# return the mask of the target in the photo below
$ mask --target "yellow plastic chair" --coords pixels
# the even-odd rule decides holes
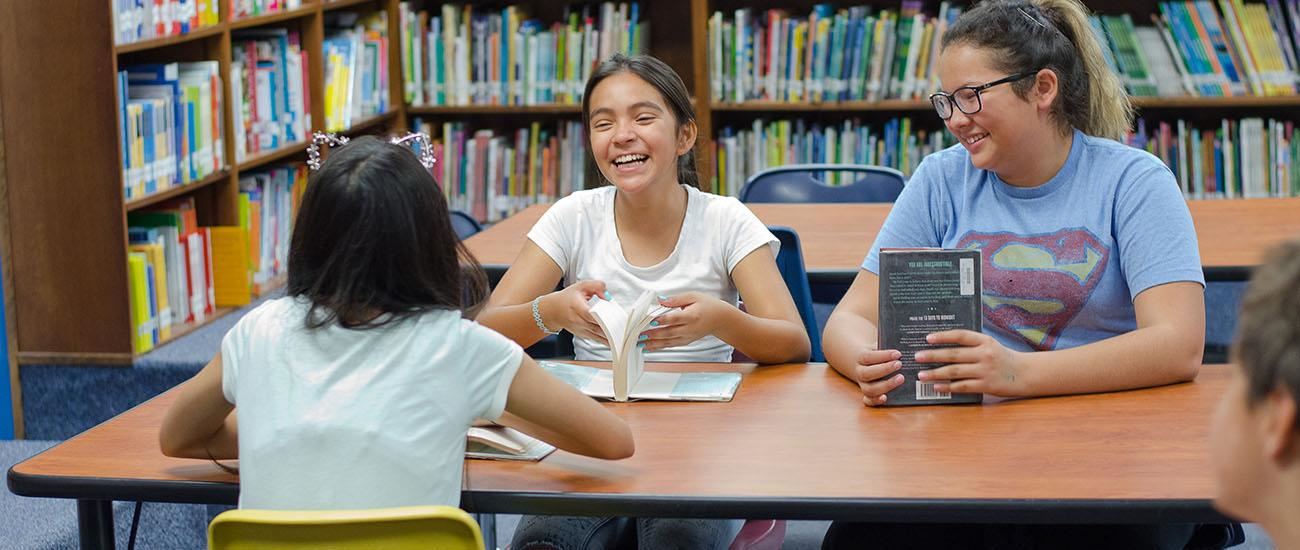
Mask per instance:
[[[469,514],[457,508],[446,506],[413,506],[406,507],[358,510],[302,511],[261,510],[243,509],[226,511],[217,516],[209,526],[208,545],[210,550],[314,549],[358,550],[367,549],[403,550],[407,549],[484,550],[484,544],[479,527]]]

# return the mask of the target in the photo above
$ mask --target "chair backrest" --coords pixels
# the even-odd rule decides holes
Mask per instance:
[[[208,529],[208,546],[209,550],[302,549],[326,547],[339,550],[366,549],[414,549],[483,550],[484,544],[479,527],[465,511],[449,506],[412,506],[406,507],[359,510],[295,511],[239,509],[223,512],[214,519]]]
[[[750,203],[832,203],[855,202],[893,202],[902,191],[906,179],[901,172],[891,168],[875,166],[842,164],[801,164],[769,168],[751,176],[741,190],[740,201]],[[828,185],[823,181],[829,171],[858,176],[853,182],[837,185]]]
[[[458,237],[463,240],[481,231],[482,227],[480,223],[468,214],[458,210],[450,210],[449,212],[452,226]]]
[[[820,335],[814,311],[812,297],[804,263],[799,239],[794,229],[783,226],[768,226],[769,230],[777,237],[780,243],[780,250],[776,259],[778,268],[792,296],[809,336],[811,347],[811,361],[819,362],[824,360],[820,343]]]

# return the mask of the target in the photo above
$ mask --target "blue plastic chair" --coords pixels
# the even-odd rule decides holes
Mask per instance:
[[[449,213],[452,226],[458,237],[463,240],[481,231],[482,227],[480,223],[467,213],[457,210],[450,210]]]
[[[770,168],[752,175],[747,181],[740,194],[740,201],[748,203],[831,203],[856,202],[893,202],[902,191],[906,179],[900,171],[886,167],[844,164],[800,164]],[[823,182],[827,172],[858,174],[859,178],[850,183],[831,186]]]
[[[792,296],[809,336],[811,347],[811,361],[818,362],[824,361],[820,343],[821,337],[813,304],[811,291],[806,272],[799,239],[794,229],[783,226],[768,226],[769,230],[777,237],[780,243],[780,250],[776,259],[777,266]]]
[[[893,202],[902,191],[905,179],[900,171],[885,167],[845,164],[800,164],[770,168],[750,176],[741,192],[740,201],[750,203],[833,203],[856,202]],[[820,336],[820,328],[824,326],[835,305],[847,291],[849,285],[833,284],[820,284],[812,289],[812,305],[816,322],[808,334]],[[823,180],[829,172],[855,174],[859,177],[852,182],[833,186],[825,184]]]

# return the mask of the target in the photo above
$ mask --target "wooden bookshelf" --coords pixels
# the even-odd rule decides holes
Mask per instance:
[[[230,178],[230,169],[222,169],[197,181],[181,185],[126,202],[124,209],[128,212],[142,209],[178,197],[192,193],[201,188],[219,183]]]
[[[859,112],[882,111],[899,112],[932,111],[933,107],[928,100],[906,100],[893,99],[870,102],[866,101],[826,102],[814,103],[792,103],[772,101],[750,101],[739,103],[724,102],[711,104],[712,112],[774,112],[778,113],[791,112],[823,112],[827,111],[840,112]]]
[[[229,167],[197,182],[127,202],[122,189],[115,75],[120,65],[138,62],[216,60],[226,81],[232,59],[232,41],[245,29],[285,27],[299,30],[307,61],[313,131],[324,128],[324,63],[321,58],[326,16],[338,11],[385,12],[389,22],[389,111],[355,122],[344,134],[404,130],[415,116],[436,124],[455,121],[488,127],[515,124],[511,117],[579,119],[579,105],[532,105],[410,106],[403,101],[399,0],[305,0],[299,9],[230,21],[230,0],[220,0],[221,22],[183,35],[115,45],[110,1],[52,0],[46,3],[0,2],[0,126],[8,133],[0,182],[7,182],[12,286],[12,330],[19,359],[23,363],[94,362],[123,363],[132,361],[126,265],[126,213],[177,197],[195,196],[201,226],[236,224],[239,175],[271,163],[302,160],[306,142],[294,143],[235,162],[229,81],[222,93],[225,157]],[[926,100],[805,104],[712,102],[709,89],[707,19],[716,9],[727,13],[752,4],[746,0],[658,0],[641,3],[642,20],[650,23],[649,51],[679,72],[694,99],[699,125],[698,166],[706,183],[714,169],[709,144],[722,124],[775,116],[878,117],[910,116],[919,128],[943,129]],[[1190,115],[1236,116],[1265,112],[1294,113],[1300,97],[1231,97],[1223,98],[1138,98],[1135,103],[1153,116],[1167,118]],[[1129,13],[1142,22],[1158,10],[1156,0],[1129,2],[1090,0],[1085,3],[1100,13]],[[529,14],[546,23],[559,20],[567,2],[518,0]],[[779,6],[801,16],[819,0],[783,0]],[[442,1],[412,0],[413,8],[435,11]],[[506,2],[470,0],[476,9],[500,9]],[[899,0],[867,0],[873,7],[898,9]]]
[[[31,139],[6,140],[6,159],[0,181],[8,181],[7,199],[11,214],[6,224],[12,236],[12,261],[5,264],[13,282],[11,331],[18,362],[25,364],[127,364],[133,361],[127,280],[126,214],[179,197],[194,197],[200,226],[235,225],[238,221],[238,184],[241,174],[279,162],[301,162],[305,157],[306,140],[250,155],[236,164],[229,76],[232,39],[245,29],[285,27],[299,31],[308,59],[308,86],[314,131],[324,124],[322,40],[325,32],[322,14],[327,11],[386,11],[391,20],[397,17],[398,0],[304,0],[301,8],[232,21],[229,0],[220,0],[221,22],[185,34],[118,45],[113,41],[112,2],[55,0],[45,4],[0,2],[0,99],[0,128]],[[118,67],[133,63],[218,60],[224,86],[221,92],[224,156],[229,165],[199,180],[129,201],[124,200],[116,98]],[[347,132],[353,134],[404,126],[406,118],[399,96],[390,91],[389,112],[357,121]],[[170,342],[235,309],[220,308],[202,324],[172,325]],[[401,91],[400,57],[393,56],[390,74],[396,81],[393,90]],[[283,276],[264,285],[263,293],[284,286]],[[390,40],[395,41],[397,27],[390,28]]]
[[[437,106],[410,106],[405,109],[408,115],[430,115],[452,117],[483,115],[560,115],[578,117],[581,113],[581,105],[551,104],[547,105],[513,106],[493,105]]]
[[[221,24],[200,28],[182,35],[151,39],[133,42],[116,46],[115,49],[117,54],[124,54],[133,52],[157,49],[194,41],[213,36],[220,36],[225,30]]]

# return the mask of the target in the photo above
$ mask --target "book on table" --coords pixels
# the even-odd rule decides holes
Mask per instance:
[[[729,401],[732,397],[741,377],[738,373],[648,373],[644,371],[644,350],[638,345],[640,334],[649,328],[655,319],[673,309],[659,305],[656,293],[649,290],[642,292],[628,308],[598,296],[590,298],[587,305],[609,344],[611,356],[611,369],[607,370],[562,363],[544,362],[542,366],[589,396],[618,401],[633,399],[714,401]]]
[[[919,351],[946,347],[927,343],[926,336],[932,333],[957,329],[980,331],[982,326],[981,307],[981,252],[976,249],[881,249],[880,254],[878,336],[878,349],[894,349],[900,351],[904,383],[888,393],[887,405],[982,403],[982,394],[939,392],[933,383],[918,380],[917,373],[943,365],[915,362],[915,354]]]
[[[625,398],[619,399],[616,395],[614,382],[615,374],[613,370],[553,361],[540,361],[538,365],[589,396],[600,399],[619,401],[642,400],[669,401],[700,401],[725,402],[733,399],[741,380],[741,374],[734,372],[674,372],[640,371],[632,382]]]
[[[478,419],[467,431],[466,458],[525,461],[536,461],[540,460],[555,450],[554,446],[509,427]]]

